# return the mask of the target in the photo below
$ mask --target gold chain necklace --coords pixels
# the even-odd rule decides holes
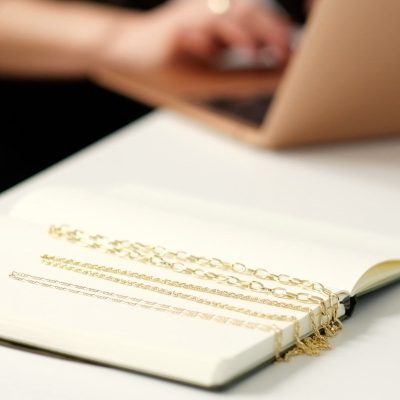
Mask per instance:
[[[47,265],[57,267],[61,269],[71,270],[70,266],[95,271],[105,272],[142,280],[154,283],[167,285],[177,288],[181,288],[203,293],[214,295],[262,304],[280,308],[284,308],[309,314],[310,322],[315,336],[320,338],[322,344],[322,338],[319,332],[319,328],[322,324],[317,322],[317,316],[309,307],[262,298],[254,296],[244,295],[239,293],[226,291],[188,283],[169,279],[164,279],[157,277],[124,269],[83,262],[55,256],[46,255],[42,255],[40,260]],[[286,316],[274,314],[269,314],[277,320],[287,321]]]
[[[217,308],[235,312],[254,317],[259,318],[284,322],[288,322],[293,324],[293,337],[296,344],[296,347],[285,355],[285,360],[291,356],[301,354],[317,355],[322,350],[330,349],[325,337],[321,336],[317,328],[313,336],[300,341],[300,328],[299,321],[295,316],[265,313],[225,303],[209,300],[189,294],[142,283],[137,281],[124,279],[98,272],[98,270],[116,274],[120,274],[120,269],[96,265],[54,256],[43,255],[41,258],[44,264],[60,269],[67,270],[77,273],[141,289],[147,290]],[[145,275],[147,279],[158,283],[180,287],[184,287],[188,289],[195,290],[196,285],[192,285],[181,282],[158,278]],[[282,332],[279,328],[275,333],[276,351],[277,358],[280,358],[280,354],[282,345]],[[236,298],[237,294],[243,300],[243,295],[232,292],[227,297]],[[252,297],[246,296],[248,301]],[[230,293],[224,291],[221,293]]]
[[[220,323],[253,330],[258,330],[264,332],[275,332],[276,330],[265,324],[257,323],[229,317],[218,314],[206,313],[180,307],[173,306],[160,303],[132,297],[116,293],[101,290],[65,282],[13,271],[9,276],[12,279],[34,285],[38,285],[46,288],[50,288],[84,296],[126,305],[145,309],[149,309],[181,316]]]
[[[283,288],[277,287],[271,289],[259,281],[254,280],[250,281],[242,280],[237,277],[232,275],[218,274],[200,268],[186,267],[183,262],[200,265],[206,267],[217,268],[231,271],[239,274],[252,275],[260,279],[271,280],[285,285],[289,284],[295,286],[303,287],[300,283],[294,284],[294,280],[297,282],[308,282],[295,278],[291,278],[286,275],[277,275],[266,273],[267,271],[263,269],[251,269],[240,263],[228,263],[216,258],[209,259],[192,255],[181,251],[177,252],[167,251],[164,247],[147,245],[139,242],[129,242],[125,240],[114,240],[98,234],[91,235],[81,230],[74,229],[64,226],[51,226],[48,233],[53,237],[66,239],[70,242],[77,243],[85,247],[95,249],[124,258],[155,266],[169,269],[177,273],[181,273],[187,275],[192,275],[197,278],[217,281],[217,282],[261,292],[269,294],[279,298],[284,298],[310,304],[320,304],[324,299],[320,297],[311,295],[307,293],[292,293]],[[284,276],[289,278],[282,281],[276,278]],[[307,288],[312,291],[312,282]]]
[[[48,255],[41,255],[41,261],[48,265],[67,266],[75,266],[91,270],[111,273],[137,279],[143,280],[154,283],[163,284],[177,288],[181,288],[209,294],[214,295],[262,304],[280,308],[285,308],[296,311],[308,313],[312,310],[309,307],[262,298],[218,289],[210,288],[206,286],[197,285],[175,280],[166,279],[129,270],[85,262],[85,263],[71,259]]]
[[[51,225],[49,229],[48,233],[55,238],[60,238],[92,248],[133,260],[155,264],[162,261],[171,263],[170,267],[180,273],[184,266],[172,261],[179,261],[214,268],[231,271],[237,273],[256,277],[260,279],[272,281],[291,286],[301,287],[307,290],[318,292],[330,296],[332,292],[319,283],[292,277],[282,274],[273,274],[262,268],[250,268],[239,262],[232,263],[215,258],[208,258],[200,256],[196,256],[183,251],[171,251],[161,246],[156,246],[145,244],[138,242],[132,242],[125,240],[111,239],[103,235],[95,234],[90,234],[82,230],[72,228],[67,225]],[[312,302],[319,301],[322,299],[318,297],[316,298],[304,298]],[[193,271],[184,270],[185,273],[189,273],[196,274]],[[151,260],[152,257],[160,257],[153,259]],[[202,275],[200,270],[198,275]]]
[[[181,292],[171,292],[170,290],[146,284],[133,280],[129,280],[98,272],[97,270],[120,275],[119,270],[111,267],[102,266],[54,256],[42,255],[41,259],[44,264],[60,269],[68,270],[82,274],[123,284],[134,287],[158,292],[163,294],[164,290],[169,294],[173,293],[177,297],[207,305],[252,316],[270,320],[285,322],[293,322],[298,321],[296,317],[292,316],[259,312],[253,310],[224,303],[208,300]],[[197,291],[196,285],[187,284],[183,282],[175,281],[141,274],[144,278],[139,278],[155,283]],[[201,287],[200,292],[211,293],[212,289]],[[226,297],[237,298],[235,292],[229,292]],[[132,273],[137,278],[136,273]]]
[[[49,234],[54,237],[64,239],[70,242],[128,259],[155,266],[167,268],[175,272],[193,276],[197,278],[209,280],[254,291],[270,294],[275,297],[293,300],[303,303],[316,304],[320,306],[322,314],[329,320],[324,324],[320,321],[319,325],[323,328],[326,335],[334,336],[343,326],[338,318],[339,298],[335,293],[326,288],[322,284],[281,274],[273,274],[262,268],[249,268],[241,263],[231,263],[215,258],[210,258],[195,256],[182,251],[174,252],[159,246],[148,245],[138,242],[130,242],[126,240],[114,240],[98,234],[91,235],[81,230],[74,229],[66,225],[52,225],[49,229]],[[231,275],[218,274],[199,268],[187,267],[183,262],[226,270],[240,274],[254,276],[259,279],[278,282],[284,285],[300,287],[309,291],[321,293],[329,298],[329,308],[325,303],[323,298],[305,293],[292,293],[281,287],[268,288],[262,282],[254,280],[246,281]]]

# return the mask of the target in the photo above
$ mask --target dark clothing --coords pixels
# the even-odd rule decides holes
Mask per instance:
[[[150,111],[149,107],[98,87],[92,83],[85,81],[29,81],[0,79],[0,102],[1,106],[0,117],[0,192],[114,131]],[[96,0],[102,3],[110,3],[124,7],[133,7],[146,10],[164,2],[160,0]],[[302,0],[280,0],[285,6],[290,7],[297,19],[302,17]]]
[[[43,81],[0,80],[0,192],[5,189],[38,172],[116,130],[150,111],[149,107],[106,90],[86,81]]]
[[[85,80],[56,80],[42,81],[7,79],[0,79],[0,158],[0,192],[44,169],[151,111],[150,107],[99,87]],[[146,10],[163,2],[159,0],[136,0],[132,1],[118,0],[99,1],[97,2],[133,7]]]

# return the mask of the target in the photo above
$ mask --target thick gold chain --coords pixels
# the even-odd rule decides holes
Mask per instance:
[[[116,293],[92,288],[80,285],[76,285],[68,282],[60,281],[13,271],[9,276],[12,279],[31,284],[84,296],[126,305],[133,307],[153,310],[196,319],[215,322],[253,330],[258,330],[264,332],[276,332],[277,328],[272,327],[268,325],[229,317],[214,313],[196,311],[191,309],[183,308],[137,298]]]
[[[169,269],[175,272],[193,276],[200,279],[215,281],[219,283],[268,294],[276,297],[309,304],[318,304],[321,308],[322,313],[330,322],[324,324],[320,321],[318,325],[323,326],[326,335],[331,336],[336,334],[342,327],[338,317],[339,298],[335,293],[326,288],[322,284],[281,274],[273,274],[262,268],[250,268],[241,263],[233,263],[214,258],[209,258],[197,256],[181,251],[171,251],[159,246],[154,246],[136,242],[110,239],[103,235],[86,233],[85,231],[72,228],[66,225],[52,225],[49,229],[49,234],[54,237],[64,239],[70,242],[135,261]],[[208,271],[202,268],[193,267],[193,264],[208,267],[226,270],[240,274],[254,276],[259,279],[270,281],[284,285],[300,287],[308,291],[317,292],[328,297],[329,304],[328,308],[322,297],[313,295],[309,293],[293,293],[282,287],[269,288],[258,280],[244,280],[232,275],[220,274]],[[183,263],[190,263],[190,267]],[[313,322],[314,329],[316,324]]]
[[[111,239],[103,235],[97,234],[90,234],[82,230],[72,228],[67,225],[52,225],[49,229],[48,233],[55,238],[62,238],[74,243],[78,243],[82,246],[100,250],[106,253],[114,254],[120,257],[153,265],[162,266],[171,269],[176,272],[181,272],[187,274],[196,275],[201,278],[204,277],[204,269],[188,268],[182,263],[187,263],[225,270],[240,274],[252,276],[262,280],[267,280],[290,286],[295,286],[330,296],[332,292],[319,283],[293,277],[283,274],[274,274],[263,268],[250,268],[239,262],[229,262],[216,258],[209,258],[193,255],[183,251],[172,251],[160,246],[155,246],[138,242],[131,242],[127,240]],[[236,276],[217,275],[211,274],[206,276],[208,278],[233,284],[237,283]],[[295,300],[317,304],[323,299],[320,297],[313,297],[307,293],[304,293]],[[254,290],[262,290],[262,286],[258,287],[253,287]],[[228,280],[232,277],[232,281]]]

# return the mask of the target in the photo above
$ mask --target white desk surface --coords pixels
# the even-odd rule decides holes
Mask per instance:
[[[400,236],[400,138],[300,149],[282,152],[274,152],[248,147],[221,135],[215,135],[212,130],[169,111],[159,110],[125,128],[115,134],[0,195],[0,212],[6,212],[18,197],[30,190],[47,184],[72,184],[78,186],[96,188],[120,182],[138,183],[171,190],[221,202],[334,222]],[[203,399],[231,398],[240,399],[329,399],[362,397],[367,400],[386,396],[395,397],[398,390],[400,348],[398,344],[400,328],[399,284],[360,300],[353,317],[345,323],[344,332],[334,340],[335,349],[317,358],[298,357],[287,364],[271,365],[223,393],[214,393],[117,370],[46,357],[0,346],[0,399],[58,400],[75,399]]]

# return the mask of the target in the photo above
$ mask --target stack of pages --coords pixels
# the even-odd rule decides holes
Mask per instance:
[[[231,207],[125,185],[108,192],[90,192],[68,187],[45,188],[22,197],[9,214],[0,217],[1,262],[0,279],[0,338],[5,342],[209,388],[219,388],[236,380],[262,364],[300,354],[316,355],[330,347],[330,338],[342,329],[341,321],[352,313],[354,298],[395,281],[400,277],[400,238],[383,236],[281,215],[261,213],[241,208]]]

